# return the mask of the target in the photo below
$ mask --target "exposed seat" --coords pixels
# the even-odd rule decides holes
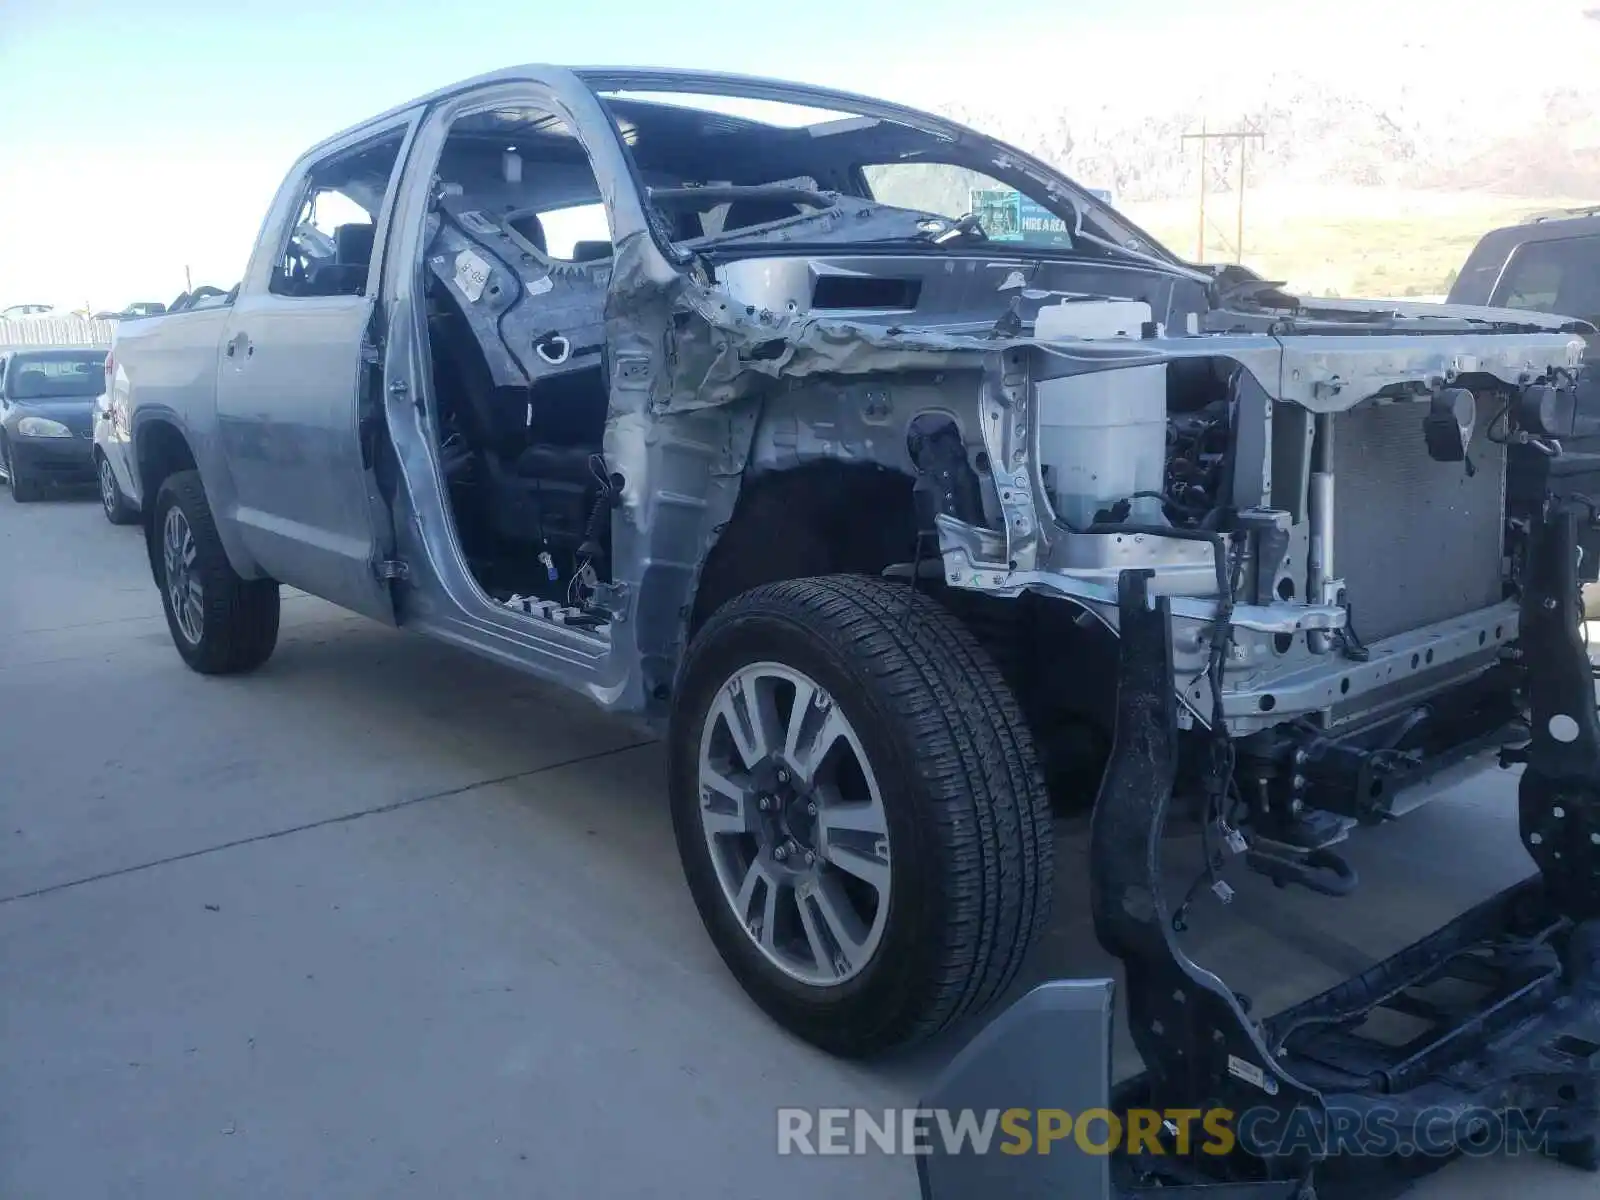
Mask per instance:
[[[335,262],[341,265],[366,267],[370,264],[375,240],[375,226],[370,223],[352,223],[339,226],[334,231],[336,251]]]
[[[374,244],[375,228],[370,222],[346,224],[336,227],[333,234],[334,254],[332,259],[310,265],[306,276],[297,290],[297,294],[311,296],[354,295],[362,294],[367,281]]]
[[[21,400],[49,398],[52,394],[51,381],[48,373],[38,368],[22,368],[12,378],[12,398]]]
[[[547,254],[547,241],[543,226],[537,215],[529,213],[508,219],[507,225],[543,254]]]
[[[542,443],[528,446],[515,460],[515,473],[524,478],[538,478],[588,486],[596,481],[590,462],[596,451],[590,448],[578,446],[561,446]]]

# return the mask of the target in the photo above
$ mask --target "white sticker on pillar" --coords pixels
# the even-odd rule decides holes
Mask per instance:
[[[488,263],[470,250],[463,250],[457,254],[455,261],[455,282],[470,303],[475,303],[480,299],[490,277],[491,269]]]

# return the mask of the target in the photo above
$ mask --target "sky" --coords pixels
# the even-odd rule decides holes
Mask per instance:
[[[1272,56],[1318,46],[1330,71],[1375,70],[1381,48],[1399,54],[1411,36],[1431,37],[1467,9],[1509,11],[1511,0],[1412,0],[1400,8],[1410,25],[1395,29],[1397,5],[1370,0],[1293,4],[1263,0],[1061,0],[996,8],[959,0],[864,0],[850,5],[766,6],[746,0],[564,2],[487,0],[230,0],[0,0],[0,307],[24,302],[114,309],[136,300],[170,300],[185,287],[186,265],[194,282],[229,287],[239,278],[274,189],[299,153],[324,137],[423,92],[485,71],[525,62],[697,67],[785,77],[932,107],[979,96],[1011,105],[1061,106],[1067,96],[1144,100],[1187,77],[1247,78]],[[1540,5],[1572,9],[1572,0],[1522,0],[1519,28]],[[1364,7],[1387,22],[1380,47],[1362,19]]]

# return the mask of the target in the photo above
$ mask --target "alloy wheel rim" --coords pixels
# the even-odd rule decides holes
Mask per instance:
[[[876,774],[849,719],[817,683],[800,670],[763,661],[740,669],[718,690],[703,729],[698,760],[698,815],[723,896],[747,937],[770,963],[792,978],[812,986],[836,987],[857,976],[872,960],[882,942],[890,908],[891,864],[886,814]]]
[[[117,505],[118,493],[114,477],[107,458],[101,457],[99,461],[99,474],[101,495],[103,504],[108,514],[114,513]]]
[[[163,556],[169,605],[176,623],[185,639],[191,644],[199,645],[203,627],[203,590],[194,566],[197,551],[188,521],[180,509],[173,507],[168,510],[163,528]]]

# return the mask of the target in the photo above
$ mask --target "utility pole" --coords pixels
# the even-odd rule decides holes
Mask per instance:
[[[1236,262],[1242,261],[1246,145],[1252,141],[1264,141],[1265,133],[1252,129],[1209,132],[1203,118],[1200,132],[1181,135],[1184,141],[1194,140],[1200,143],[1199,218],[1199,243],[1197,249],[1197,262],[1204,263],[1205,251],[1207,176],[1207,144],[1214,140],[1233,140],[1239,144],[1239,172],[1237,206]]]
[[[189,264],[184,266],[185,276],[185,292],[193,292],[193,287]]]

